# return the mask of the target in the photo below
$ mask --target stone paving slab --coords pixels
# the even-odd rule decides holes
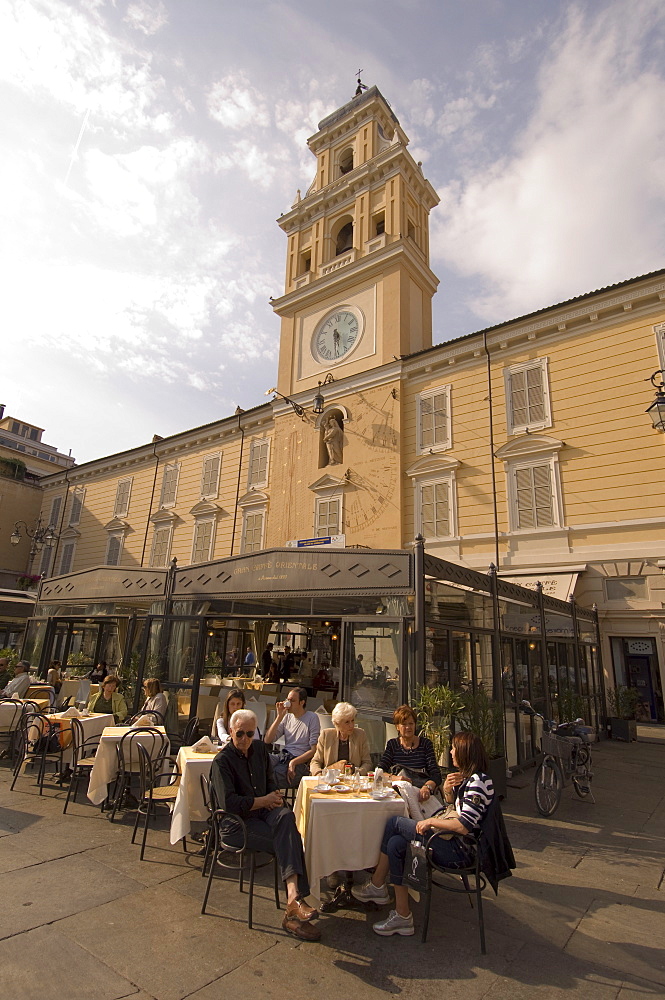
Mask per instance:
[[[607,904],[600,901],[594,901],[565,948],[568,953],[589,961],[601,961],[610,968],[642,978],[665,987],[665,911],[662,906],[637,906],[626,904]]]

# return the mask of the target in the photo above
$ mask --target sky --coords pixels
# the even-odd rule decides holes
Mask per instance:
[[[433,303],[435,344],[665,266],[665,7],[660,0],[316,0],[77,0],[0,0],[0,208],[2,395],[8,413],[45,428],[44,440],[83,462],[223,417],[266,401],[265,391],[276,382],[279,323],[267,300],[283,293],[286,240],[275,221],[313,181],[315,160],[305,143],[323,117],[352,98],[359,67],[365,84],[379,86],[411,140],[409,148],[442,200],[431,216],[431,266],[441,282]]]

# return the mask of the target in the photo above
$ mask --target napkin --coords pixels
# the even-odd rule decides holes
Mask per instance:
[[[131,728],[142,727],[155,727],[155,722],[154,717],[145,715],[133,722]]]
[[[216,749],[211,740],[208,736],[204,736],[190,748],[194,751],[201,753],[207,753],[214,752]]]
[[[75,718],[80,719],[82,716],[78,709],[74,706],[73,706],[60,713],[60,718]]]

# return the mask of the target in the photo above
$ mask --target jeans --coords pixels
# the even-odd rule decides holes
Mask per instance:
[[[280,869],[282,881],[293,875],[297,875],[299,896],[309,896],[310,889],[306,869],[301,837],[297,830],[293,812],[285,806],[271,810],[261,809],[252,812],[245,820],[247,831],[247,847],[252,850],[262,851],[276,856]],[[228,831],[224,833],[224,841],[239,847],[242,842],[242,834],[231,829],[234,822],[230,819],[226,821]]]
[[[287,750],[283,749],[281,751],[271,753],[270,756],[273,767],[274,778],[279,788],[297,787],[302,777],[310,773],[310,763],[296,765],[296,772],[294,781],[290,781],[288,777],[288,766],[293,757]]]
[[[403,872],[408,843],[416,837],[416,821],[403,817],[395,816],[388,819],[384,831],[381,847],[381,852],[388,856],[389,861],[391,881],[393,885],[403,885]],[[432,857],[435,862],[445,866],[460,867],[469,863],[469,856],[457,835],[448,840],[437,838],[432,841]]]

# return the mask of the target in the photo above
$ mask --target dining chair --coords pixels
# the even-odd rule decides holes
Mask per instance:
[[[0,715],[2,719],[2,727],[0,731],[0,744],[5,743],[5,749],[0,753],[0,757],[9,757],[13,766],[16,753],[20,722],[24,709],[23,703],[16,699],[6,698],[8,699],[0,699]]]
[[[16,781],[20,772],[28,763],[39,765],[37,781],[40,797],[43,793],[43,786],[47,760],[58,763],[58,770],[60,774],[63,769],[63,750],[60,739],[60,728],[58,724],[50,722],[47,716],[38,712],[24,711],[21,717],[18,732],[18,757],[15,767],[10,790],[14,789]]]
[[[245,863],[249,859],[248,920],[248,928],[253,929],[253,899],[255,871],[272,863],[274,875],[274,892],[276,907],[280,910],[279,891],[279,873],[276,855],[270,853],[268,861],[257,864],[257,854],[267,854],[266,850],[260,851],[248,847],[248,836],[246,824],[239,816],[228,812],[222,808],[217,808],[212,815],[212,826],[213,848],[211,852],[208,879],[200,913],[205,914],[209,895],[216,868],[220,868],[238,875],[239,891],[243,892]]]
[[[99,744],[99,735],[97,734],[86,739],[83,726],[77,718],[71,718],[72,741],[71,745],[72,753],[72,773],[66,798],[63,809],[65,815],[70,801],[75,801],[79,783],[82,778],[86,783],[86,788],[90,777],[90,772],[95,762],[95,757]]]
[[[113,802],[109,819],[113,822],[118,809],[131,793],[131,787],[132,779],[138,777],[140,770],[140,746],[144,746],[151,759],[156,761],[165,755],[169,742],[167,736],[154,727],[136,727],[127,731],[119,740],[116,747],[118,762],[118,768],[113,793]]]
[[[125,720],[125,724],[132,725],[140,719],[149,718],[150,722],[145,725],[160,726],[165,726],[165,719],[162,713],[156,710],[146,710],[144,711],[140,711],[132,717]]]
[[[163,805],[170,809],[175,802],[179,789],[181,778],[181,773],[175,757],[161,756],[156,759],[151,758],[146,747],[139,743],[135,746],[138,751],[140,790],[135,822],[131,842],[134,843],[140,819],[144,815],[144,824],[140,855],[140,861],[144,860],[147,835],[150,819],[159,805]],[[183,849],[187,853],[186,837],[182,837]]]

